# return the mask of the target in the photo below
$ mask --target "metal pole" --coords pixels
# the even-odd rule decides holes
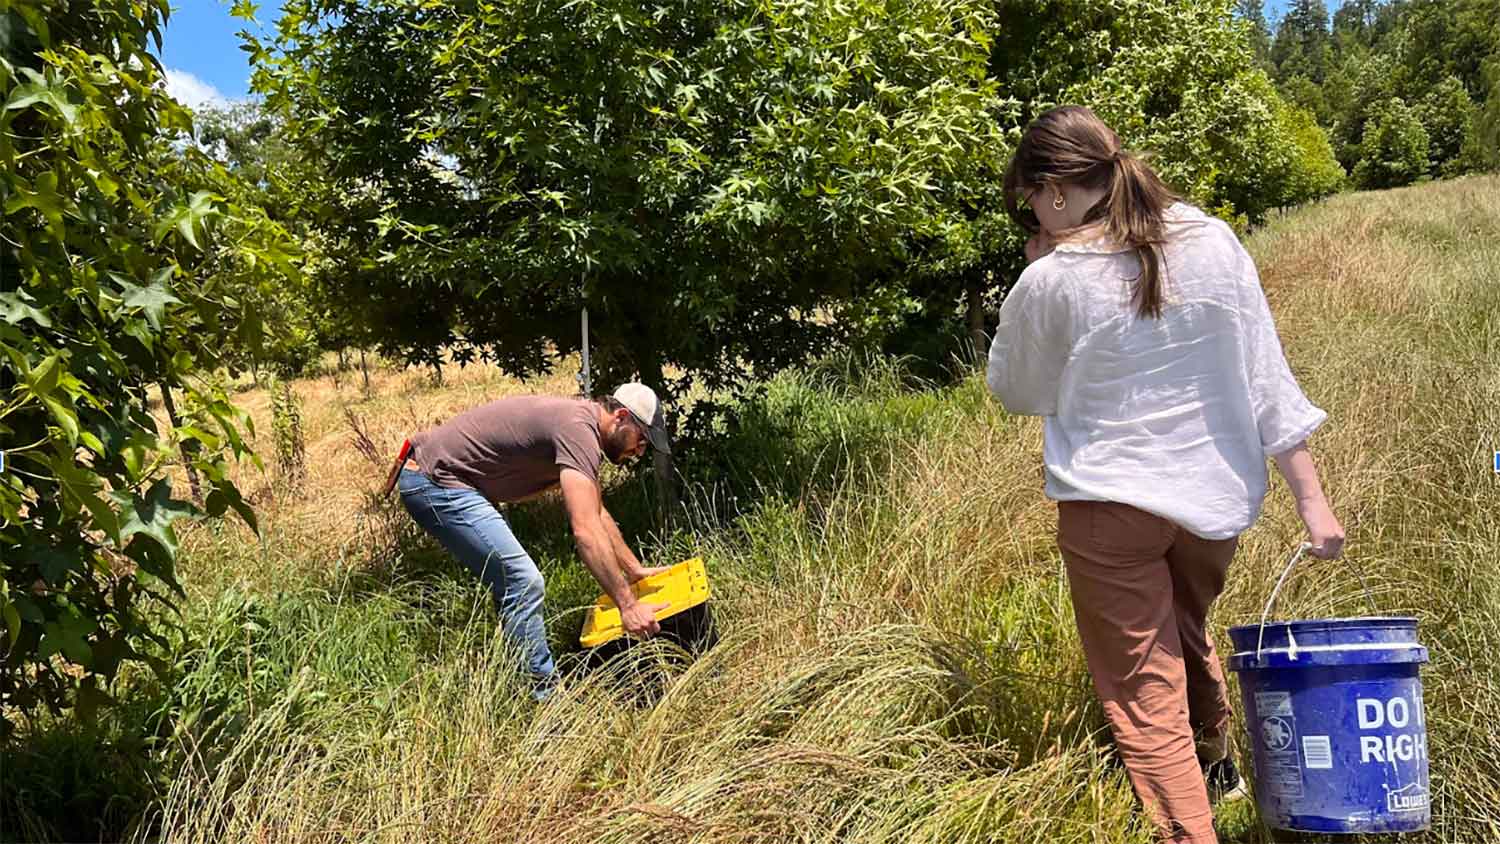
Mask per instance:
[[[582,366],[579,378],[584,397],[592,397],[590,366],[588,315],[587,306],[581,308],[581,346]]]

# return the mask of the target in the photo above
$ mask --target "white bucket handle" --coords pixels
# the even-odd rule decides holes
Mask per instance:
[[[1260,660],[1264,634],[1264,628],[1271,610],[1285,581],[1302,555],[1313,548],[1312,543],[1303,540],[1283,569],[1263,610],[1260,620],[1257,640],[1256,659]],[[1351,562],[1351,566],[1359,579],[1368,606],[1373,613],[1375,605],[1361,568]],[[1295,652],[1295,640],[1292,640],[1291,647]]]

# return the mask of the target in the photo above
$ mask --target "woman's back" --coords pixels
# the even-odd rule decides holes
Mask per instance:
[[[990,387],[1009,408],[1047,415],[1044,455],[1048,496],[1057,500],[1119,501],[1164,517],[1207,539],[1233,537],[1254,522],[1267,487],[1266,456],[1299,443],[1326,417],[1302,395],[1288,371],[1252,261],[1226,224],[1180,202],[1167,211],[1161,315],[1143,318],[1136,307],[1135,282],[1141,271],[1137,253],[1100,240],[1064,243],[1028,268],[1005,303],[991,356]]]
[[[1228,226],[1181,202],[1142,158],[1123,148],[1119,136],[1086,107],[1064,106],[1044,112],[1026,128],[1007,168],[1003,193],[1008,216],[1032,237],[1026,243],[1027,268],[1003,303],[986,374],[989,387],[1011,412],[1044,416],[1047,496],[1059,502],[1057,537],[1086,661],[1132,784],[1163,840],[1195,844],[1216,843],[1211,800],[1243,791],[1229,749],[1233,711],[1206,620],[1212,603],[1223,590],[1239,533],[1255,521],[1267,488],[1266,455],[1271,455],[1296,496],[1315,557],[1336,557],[1342,548],[1343,530],[1329,508],[1304,440],[1326,416],[1303,396],[1286,364],[1253,263]]]

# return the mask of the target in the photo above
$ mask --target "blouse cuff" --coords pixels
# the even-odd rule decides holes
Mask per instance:
[[[1326,412],[1316,407],[1309,405],[1308,412],[1303,415],[1302,424],[1288,431],[1274,441],[1264,445],[1264,453],[1268,456],[1272,456],[1282,453],[1295,447],[1307,439],[1328,417]]]

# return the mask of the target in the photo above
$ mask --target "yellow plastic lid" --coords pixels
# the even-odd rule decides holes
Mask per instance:
[[[654,617],[659,621],[705,602],[710,595],[706,569],[701,558],[692,558],[657,574],[644,578],[631,586],[639,602],[647,604],[667,603],[667,607],[657,612]],[[612,598],[603,594],[590,608],[580,638],[580,644],[586,647],[594,647],[616,639],[624,634],[620,613]]]

